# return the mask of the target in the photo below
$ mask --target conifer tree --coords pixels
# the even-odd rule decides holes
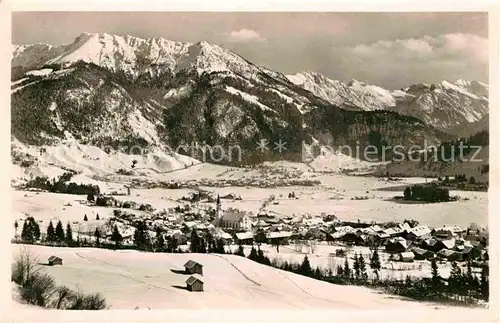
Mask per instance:
[[[65,241],[65,233],[63,227],[63,226],[60,220],[59,220],[56,226],[55,231],[55,237],[57,242],[61,242]]]
[[[190,246],[190,251],[193,253],[199,253],[201,248],[200,247],[200,240],[198,235],[194,227],[191,233]]]
[[[67,223],[66,232],[66,237],[65,235],[66,242],[70,247],[73,243],[72,229],[69,223]]]
[[[165,249],[165,241],[163,235],[163,234],[159,228],[158,227],[156,231],[155,244],[155,251],[158,251],[163,252]]]
[[[432,277],[431,280],[432,286],[435,292],[438,292],[440,288],[441,282],[441,278],[439,275],[437,262],[435,258],[432,258],[431,263],[431,273]]]
[[[344,275],[344,269],[342,265],[338,265],[336,269],[336,276],[343,277]]]
[[[134,233],[134,245],[140,250],[147,250],[149,246],[149,235],[147,229],[147,227],[144,221],[142,221],[138,223]]]
[[[83,220],[84,221],[88,221],[87,215],[85,213]]]
[[[96,220],[100,220],[99,214],[97,212],[96,219]]]
[[[32,234],[31,234],[29,226],[27,221],[24,221],[21,235],[21,239],[25,242],[32,242]]]
[[[381,268],[381,265],[379,255],[377,250],[375,249],[373,254],[370,260],[370,266],[371,268],[374,272],[376,276],[376,279],[379,280],[379,272]]]
[[[97,227],[94,232],[94,236],[96,240],[96,245],[99,246],[100,244],[100,237],[101,235],[99,230],[98,229]]]
[[[303,261],[300,266],[299,271],[300,274],[307,276],[311,276],[312,272],[312,269],[308,258],[307,255],[305,255]]]
[[[48,242],[52,242],[56,241],[56,239],[54,227],[52,223],[52,221],[50,221],[48,227],[47,226],[46,238]]]
[[[360,278],[360,266],[358,257],[357,253],[355,253],[354,258],[354,262],[353,266],[354,274],[355,278],[358,279]]]
[[[250,260],[257,261],[257,250],[252,246],[250,253],[248,257]]]
[[[40,233],[40,228],[37,222],[31,216],[30,220],[31,228],[32,233],[33,241],[37,241],[40,239],[41,231]]]
[[[360,277],[361,279],[366,281],[368,277],[367,275],[366,268],[366,263],[362,254],[360,254],[358,258],[359,269]]]
[[[18,224],[17,219],[14,224],[15,232],[16,237],[17,235],[17,230],[19,225]]]
[[[244,257],[245,256],[244,251],[244,249],[242,245],[240,244],[238,247],[238,249],[236,253],[236,255]]]
[[[118,229],[116,225],[115,225],[112,233],[111,240],[112,241],[115,243],[115,250],[122,242],[123,238]]]
[[[489,280],[488,275],[489,275],[487,266],[483,266],[482,269],[481,273],[480,286],[480,290],[482,298],[486,301],[490,300],[489,299]]]
[[[348,280],[351,276],[351,270],[349,266],[349,263],[347,258],[346,256],[344,264],[343,273],[344,277],[348,278]]]

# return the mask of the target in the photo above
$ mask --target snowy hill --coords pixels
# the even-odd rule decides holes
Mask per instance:
[[[454,82],[445,80],[438,84],[416,84],[400,90],[390,91],[374,85],[370,85],[354,80],[346,84],[336,80],[332,80],[318,73],[310,72],[305,72],[287,76],[289,80],[298,85],[333,104],[342,105],[355,109],[368,111],[377,110],[388,110],[415,117],[436,128],[447,132],[452,128],[479,121],[488,113],[488,100],[489,86],[481,82],[474,81],[458,80]]]
[[[88,293],[99,292],[104,296],[110,309],[132,309],[136,308],[163,309],[271,309],[281,308],[320,309],[383,309],[400,308],[424,310],[428,305],[416,302],[405,301],[364,288],[331,284],[259,264],[243,257],[231,255],[146,253],[126,250],[118,251],[88,248],[63,248],[28,246],[29,250],[42,262],[52,255],[63,258],[63,266],[44,267],[46,271],[55,278],[56,282],[74,289],[79,287]],[[185,263],[191,259],[203,264],[204,292],[187,292],[185,281],[189,276],[170,271],[182,269]],[[17,255],[21,246],[14,246],[12,254]]]

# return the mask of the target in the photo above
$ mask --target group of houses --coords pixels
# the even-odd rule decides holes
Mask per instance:
[[[208,233],[227,244],[250,245],[256,243],[286,244],[291,240],[319,240],[343,243],[349,245],[371,246],[376,245],[383,248],[401,261],[411,261],[436,257],[452,261],[483,258],[487,252],[487,240],[482,232],[470,232],[457,226],[448,226],[432,229],[424,225],[410,226],[407,222],[389,225],[360,223],[361,222],[340,222],[334,214],[284,216],[268,211],[260,211],[256,215],[229,208],[223,211],[220,197],[210,199],[216,203],[216,209],[196,209],[196,205],[176,208],[160,214],[152,214],[146,221],[152,238],[156,235],[156,229],[160,228],[166,235],[175,239],[178,245],[187,244],[193,231],[199,232],[201,236]],[[124,243],[132,243],[134,232],[134,216],[130,215],[119,227]],[[109,229],[105,237],[110,237],[113,232]]]
[[[334,227],[334,232],[328,236],[332,240],[342,241],[348,244],[370,246],[376,245],[381,246],[390,254],[396,255],[395,259],[407,262],[415,260],[426,260],[436,257],[440,259],[451,261],[462,261],[488,258],[487,253],[488,245],[486,236],[482,232],[463,229],[457,226],[445,226],[438,228],[431,229],[424,225],[419,225],[412,228],[408,223],[404,223],[388,228],[383,228],[378,225],[373,225],[363,228],[354,228],[350,226],[342,226]]]

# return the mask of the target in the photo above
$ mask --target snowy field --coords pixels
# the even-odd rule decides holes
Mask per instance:
[[[117,251],[87,248],[64,248],[33,246],[26,246],[30,252],[37,257],[41,263],[45,263],[48,257],[55,254],[63,259],[63,266],[47,266],[43,268],[60,284],[89,293],[98,292],[104,296],[110,309],[251,309],[312,309],[382,309],[404,308],[410,310],[433,310],[436,306],[425,303],[406,301],[362,287],[337,285],[319,281],[259,264],[242,257],[231,255],[145,253],[134,251]],[[185,262],[191,259],[204,264],[204,293],[195,293],[185,290],[185,281],[189,276],[171,271],[171,269],[182,269]],[[13,245],[12,253],[14,257],[25,247],[21,245]],[[460,310],[439,306],[443,310]],[[486,311],[478,310],[481,314]]]
[[[386,200],[397,195],[402,195],[402,192],[382,191],[377,189],[421,182],[425,179],[411,178],[395,183],[391,183],[371,177],[354,177],[342,175],[330,175],[321,177],[322,185],[314,187],[297,186],[270,188],[244,187],[200,187],[215,193],[223,195],[230,193],[241,196],[243,200],[222,200],[222,208],[234,207],[257,215],[264,202],[274,195],[277,204],[270,203],[265,209],[287,216],[328,213],[334,214],[342,221],[355,221],[359,220],[367,222],[403,221],[407,219],[415,219],[421,223],[433,227],[439,227],[445,225],[456,225],[466,228],[473,222],[483,226],[488,226],[488,197],[486,192],[450,191],[451,195],[459,196],[461,200],[455,202],[420,204],[402,204]],[[112,208],[103,209],[81,205],[78,201],[84,200],[84,196],[13,191],[13,209],[16,219],[19,214],[27,213],[43,220],[49,214],[64,221],[74,221],[81,220],[86,212],[91,214],[97,212],[101,215],[111,214]],[[131,189],[131,196],[116,196],[117,199],[151,204],[157,211],[182,204],[176,201],[189,193],[190,189]],[[125,187],[118,183],[92,181],[108,191],[113,190],[123,192]],[[289,199],[287,194],[293,191],[299,199]],[[84,176],[78,175],[75,179],[81,178],[81,182],[86,182]],[[367,197],[367,200],[355,200],[356,197]],[[71,203],[72,207],[65,207],[64,203]]]

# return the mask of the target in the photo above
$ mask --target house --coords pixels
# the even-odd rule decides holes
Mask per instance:
[[[359,235],[355,233],[345,233],[340,239],[345,242],[352,245],[364,245],[367,239],[367,236],[363,235]]]
[[[420,242],[420,247],[427,250],[434,252],[440,251],[435,249],[437,249],[436,243],[439,241],[434,238],[429,238],[431,239],[427,239]]]
[[[235,234],[237,241],[238,244],[242,245],[246,244],[249,245],[253,244],[253,237],[254,239],[252,232],[241,232]]]
[[[420,248],[415,246],[416,247],[412,247],[411,250],[413,253],[416,261],[417,260],[426,260],[434,258],[434,253],[431,251]]]
[[[405,238],[409,240],[426,239],[424,238],[430,237],[431,233],[431,231],[427,226],[421,225],[408,230],[406,230],[406,236]]]
[[[442,249],[436,254],[441,258],[442,258],[446,259],[450,261],[463,261],[463,255],[462,253],[447,249]]]
[[[390,253],[399,253],[406,252],[410,246],[411,245],[411,241],[406,240],[403,238],[399,237],[397,238],[391,239],[387,241],[387,243],[385,247],[386,251]]]
[[[455,250],[461,253],[462,253],[464,260],[470,259],[472,260],[479,259],[481,256],[481,250],[472,246],[466,245],[461,245],[463,246],[457,246]]]
[[[191,274],[196,274],[203,275],[203,265],[199,264],[199,263],[192,260],[190,260],[186,262],[184,266],[185,268],[185,272]]]
[[[221,229],[219,229],[215,234],[216,238],[221,239],[222,239],[225,244],[227,244],[231,243],[233,239],[231,235],[230,234],[226,232]]]
[[[433,236],[437,239],[448,240],[456,237],[464,231],[459,227],[457,226],[452,226],[450,227],[445,227],[434,229],[432,231]]]
[[[413,252],[409,251],[407,252],[403,252],[399,253],[399,260],[403,262],[413,262],[415,258],[415,254]]]
[[[51,266],[58,265],[62,265],[63,263],[62,264],[62,259],[59,257],[53,255],[48,258],[48,264]]]
[[[286,231],[281,231],[279,232],[269,232],[267,235],[267,239],[272,243],[278,241],[280,241],[280,244],[287,244],[288,240],[292,235],[292,232]]]
[[[242,230],[246,231],[251,229],[251,222],[249,217],[245,214],[232,211],[226,211],[223,215],[215,220],[213,224],[218,227],[225,229]]]
[[[448,239],[450,240],[445,240],[437,241],[434,247],[436,251],[441,251],[439,250],[447,249],[451,250],[455,248],[456,242],[456,240],[454,239]]]
[[[195,275],[189,277],[186,281],[186,287],[188,291],[193,292],[203,292],[203,288],[204,284],[202,277],[199,277],[201,276],[195,274]]]
[[[355,231],[353,227],[349,226],[336,226],[338,227],[334,227],[334,232],[343,233],[350,233]]]

